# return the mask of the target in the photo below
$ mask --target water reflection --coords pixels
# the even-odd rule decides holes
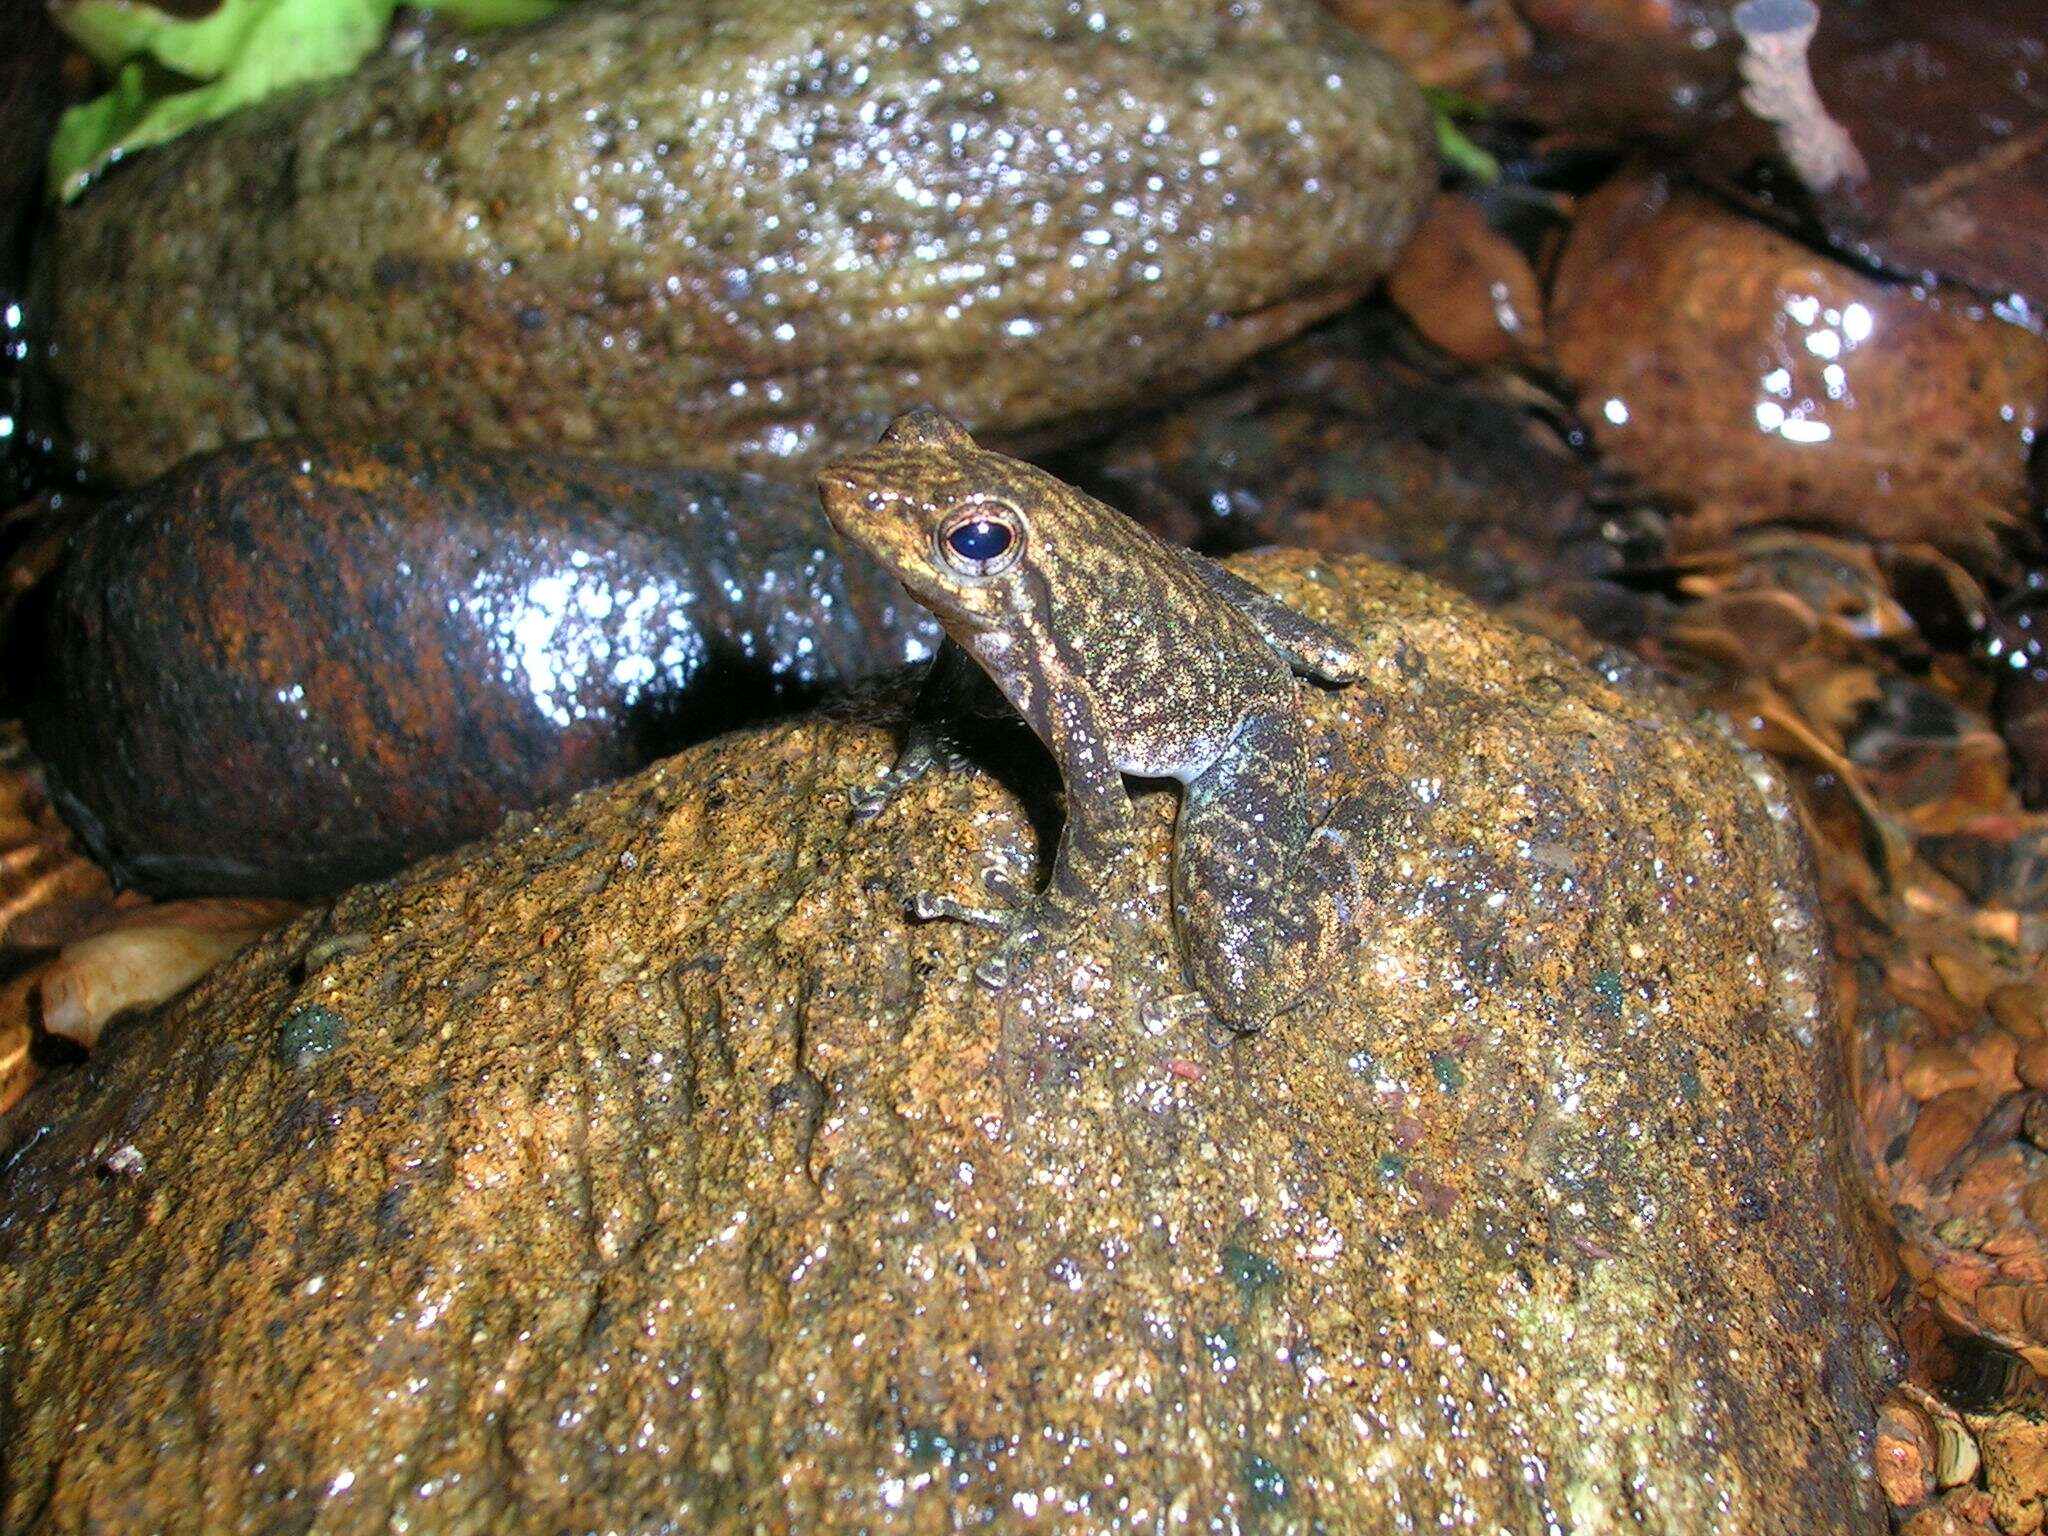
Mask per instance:
[[[1753,414],[1759,430],[1795,444],[1814,445],[1830,442],[1835,428],[1822,418],[1826,401],[1854,408],[1845,359],[1875,333],[1875,319],[1870,309],[1859,301],[1832,308],[1815,295],[1795,292],[1782,298],[1779,331],[1789,342],[1796,337],[1799,348],[1785,347],[1785,361],[1761,376]],[[1800,376],[1808,364],[1799,354],[1821,362],[1817,394],[1800,387]],[[1619,420],[1609,411],[1609,421],[1626,421],[1625,407]]]

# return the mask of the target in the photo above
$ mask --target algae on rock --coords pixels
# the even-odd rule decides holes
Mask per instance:
[[[1221,370],[1362,293],[1393,260],[1436,180],[1428,109],[1402,72],[1307,0],[944,0],[674,0],[654,5],[593,0],[538,28],[445,44],[253,109],[126,163],[62,216],[53,273],[54,357],[70,419],[103,470],[130,482],[224,441],[285,434],[437,436],[719,468],[809,463],[872,438],[908,400],[937,404],[979,432],[1056,434]]]
[[[962,1528],[1745,1533],[1882,1530],[1869,1450],[1877,1328],[1848,1170],[1825,960],[1791,809],[1770,770],[1653,694],[1595,674],[1423,580],[1370,562],[1269,554],[1237,568],[1369,647],[1369,678],[1342,692],[1308,689],[1325,794],[1373,796],[1382,826],[1355,951],[1313,1004],[1244,1039],[1160,1002],[1181,991],[1164,893],[1172,796],[1141,796],[1142,847],[1095,932],[999,996],[970,977],[991,935],[903,915],[909,889],[975,890],[986,867],[1025,868],[1046,789],[1035,745],[924,778],[873,824],[850,826],[847,797],[889,761],[892,717],[862,707],[717,739],[485,844],[350,893],[249,952],[24,1110],[0,1207],[0,1389],[10,1457],[0,1518],[9,1529],[536,1529],[934,1531]],[[289,1050],[317,1008],[324,1050]]]

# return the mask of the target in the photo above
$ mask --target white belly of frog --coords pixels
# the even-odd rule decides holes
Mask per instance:
[[[1179,744],[1147,743],[1145,749],[1119,754],[1116,765],[1123,773],[1137,777],[1178,781],[1184,787],[1196,781],[1218,761],[1240,727],[1235,725],[1227,729],[1215,730]]]

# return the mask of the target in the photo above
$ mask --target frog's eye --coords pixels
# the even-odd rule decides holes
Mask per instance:
[[[1024,541],[1024,524],[1021,514],[1007,503],[991,500],[974,500],[955,509],[938,525],[936,541],[938,552],[947,565],[961,575],[973,577],[993,576],[1010,567],[1021,553]]]

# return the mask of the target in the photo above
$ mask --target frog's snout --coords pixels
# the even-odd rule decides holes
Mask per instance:
[[[874,463],[871,453],[842,458],[822,466],[815,477],[820,499],[828,518],[843,531],[850,531],[850,525],[872,525],[906,509],[901,475],[889,473],[890,466]]]
[[[843,532],[851,532],[851,526],[872,518],[880,509],[884,498],[878,481],[846,465],[827,465],[818,472],[816,481],[821,503],[828,519]]]

